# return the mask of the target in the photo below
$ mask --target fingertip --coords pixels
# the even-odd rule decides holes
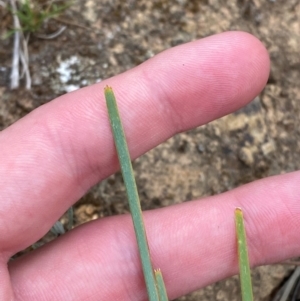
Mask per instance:
[[[160,86],[161,101],[172,109],[169,111],[173,114],[171,128],[177,128],[177,133],[206,123],[230,113],[246,105],[256,97],[263,89],[268,79],[270,67],[269,55],[264,45],[255,37],[249,33],[238,31],[231,31],[218,34],[175,47],[164,52],[155,57],[143,66],[143,77],[147,79],[147,86]]]
[[[263,42],[253,35],[246,32],[239,31],[235,32],[228,32],[229,35],[235,36],[238,43],[240,43],[240,47],[239,51],[243,52],[245,57],[248,58],[248,61],[252,61],[253,65],[253,71],[252,71],[255,75],[259,75],[259,80],[256,82],[260,84],[260,87],[258,89],[262,90],[266,84],[268,80],[270,71],[270,59],[268,51]]]

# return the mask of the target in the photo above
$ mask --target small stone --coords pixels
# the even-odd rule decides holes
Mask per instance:
[[[120,54],[124,52],[124,45],[121,43],[119,43],[115,45],[113,49],[114,52],[118,54]]]
[[[205,151],[205,146],[203,144],[199,143],[197,146],[197,149],[199,153],[204,153]]]
[[[34,109],[34,105],[32,99],[25,97],[23,98],[18,99],[17,103],[25,110],[29,111],[33,109]]]
[[[249,166],[249,167],[253,165],[254,161],[253,152],[250,148],[244,147],[242,147],[239,152],[238,156],[239,158],[245,165]]]
[[[90,216],[94,213],[95,209],[95,207],[93,205],[89,204],[90,205],[86,205],[85,208],[85,213]]]
[[[271,153],[274,152],[276,148],[275,145],[274,141],[272,140],[270,141],[269,141],[261,146],[263,154],[265,155],[263,156],[267,156]]]
[[[226,116],[226,125],[229,131],[236,131],[241,130],[246,127],[249,122],[249,119],[247,115],[246,114],[242,114],[236,115],[231,114],[231,115]]]

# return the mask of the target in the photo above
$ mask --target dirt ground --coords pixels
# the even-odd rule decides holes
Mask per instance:
[[[272,63],[270,78],[264,91],[249,105],[237,112],[202,127],[175,136],[135,161],[134,166],[143,209],[156,208],[220,193],[252,181],[272,175],[293,171],[300,168],[300,76],[300,2],[296,0],[283,1],[277,0],[252,0],[220,1],[214,0],[192,1],[184,0],[170,1],[103,0],[99,1],[85,0],[76,3],[57,20],[49,21],[42,33],[52,33],[64,24],[68,28],[57,38],[46,41],[32,35],[29,45],[31,70],[33,82],[32,90],[28,92],[21,88],[16,91],[8,90],[11,59],[12,39],[0,40],[0,129],[3,129],[35,108],[66,92],[91,84],[132,68],[156,54],[173,46],[228,30],[242,30],[252,33],[262,41],[269,51]],[[121,176],[117,173],[93,188],[75,207],[75,218],[77,224],[108,215],[127,213],[128,208]],[[254,269],[253,274],[255,300],[262,301],[270,300],[276,288],[294,267],[278,264]],[[232,277],[176,300],[211,300],[234,301],[240,299],[238,277]],[[0,8],[1,31],[8,27],[10,18],[4,10]]]

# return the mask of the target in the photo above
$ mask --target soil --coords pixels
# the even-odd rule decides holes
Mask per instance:
[[[176,45],[228,30],[242,30],[252,33],[262,41],[269,51],[272,63],[270,78],[265,89],[252,103],[237,112],[204,126],[175,136],[135,161],[134,166],[143,209],[156,208],[223,192],[260,178],[300,169],[300,88],[298,84],[300,77],[300,4],[299,0],[279,1],[245,0],[227,1],[215,0],[191,1],[185,0],[169,1],[165,0],[139,1],[104,0],[100,1],[84,0],[76,3],[57,19],[48,21],[41,33],[48,34],[66,25],[67,29],[55,39],[45,40],[32,34],[29,45],[30,63],[33,85],[31,92],[21,88],[13,91],[9,90],[9,79],[11,60],[12,38],[0,40],[0,130],[5,128],[35,108],[66,92],[103,80],[133,67],[162,51]],[[75,206],[75,219],[77,224],[108,215],[128,213],[128,205],[124,203],[125,193],[121,176],[117,173],[90,190]],[[253,269],[254,295],[256,300],[270,300],[276,288],[294,267],[280,264]],[[240,300],[238,277],[231,277],[177,300]],[[9,13],[0,7],[1,33],[11,26]]]

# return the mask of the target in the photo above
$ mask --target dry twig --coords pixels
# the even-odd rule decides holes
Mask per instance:
[[[15,32],[14,33],[14,41],[13,52],[12,65],[11,78],[10,76],[11,82],[11,86],[10,84],[11,89],[17,89],[19,86],[19,81],[22,76],[25,75],[26,83],[26,89],[31,90],[31,78],[29,69],[28,40],[24,37],[21,26],[20,21],[17,14],[17,5],[15,0],[10,0],[10,4],[12,9],[14,25]],[[21,77],[19,68],[21,62],[23,70]]]
[[[19,19],[16,13],[17,11],[15,0],[10,0],[11,8],[12,6],[13,17],[14,27],[16,30],[14,34],[14,41],[13,52],[12,65],[11,78],[10,76],[11,82],[11,86],[10,84],[11,89],[15,89],[19,87],[19,71],[20,51],[20,30],[21,28]]]

